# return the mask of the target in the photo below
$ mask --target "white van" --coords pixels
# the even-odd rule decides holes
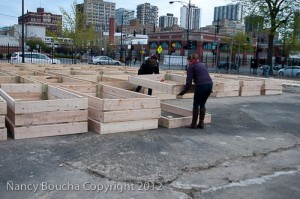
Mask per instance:
[[[43,64],[60,64],[60,61],[56,59],[49,58],[49,57],[43,54],[34,52],[24,52],[24,59],[25,63]],[[21,63],[22,61],[22,52],[16,52],[12,54],[11,61],[14,63]]]

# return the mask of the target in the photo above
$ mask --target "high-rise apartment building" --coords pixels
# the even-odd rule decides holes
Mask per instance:
[[[85,17],[86,23],[86,25],[91,25],[95,27],[95,30],[100,31],[108,31],[109,27],[109,19],[111,18],[115,18],[115,7],[116,7],[115,3],[110,2],[106,2],[102,0],[84,0],[84,4],[79,4],[78,3],[77,8],[84,6],[82,10]],[[77,9],[78,12],[81,9]]]
[[[24,24],[28,26],[41,26],[46,27],[46,31],[60,33],[61,31],[62,19],[62,15],[58,15],[47,12],[44,11],[44,8],[37,8],[37,12],[28,12],[28,10],[26,14],[24,14]],[[22,23],[22,16],[18,17],[18,24],[21,25]]]
[[[201,26],[201,9],[194,5],[191,5],[190,10],[186,7],[185,6],[181,7],[180,12],[180,26],[186,29],[188,28],[188,20],[189,22],[189,29],[194,30],[199,30]]]
[[[153,24],[156,26],[158,21],[158,8],[159,7],[150,5],[150,3],[145,3],[137,6],[137,19],[139,19],[142,25]]]
[[[225,19],[238,21],[242,21],[243,19],[243,8],[242,4],[238,4],[240,3],[236,4],[230,4],[223,6],[215,7],[214,10],[214,21]]]
[[[178,23],[178,18],[173,16],[173,14],[166,13],[168,14],[165,16],[160,16],[159,19],[159,27],[164,28],[168,27],[172,27],[173,25],[177,25]]]
[[[130,24],[130,20],[134,19],[135,18],[134,14],[135,16],[135,12],[134,10],[130,10],[122,8],[118,8],[117,10],[116,8],[116,12],[115,16],[116,20],[116,25],[121,25],[122,23],[122,15],[123,17],[123,25],[128,25]]]

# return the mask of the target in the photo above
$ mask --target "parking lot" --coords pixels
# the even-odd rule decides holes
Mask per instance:
[[[86,134],[61,136],[31,139],[1,141],[0,148],[0,192],[1,198],[171,198],[295,198],[300,194],[299,184],[300,176],[300,141],[299,112],[300,88],[295,86],[286,86],[282,95],[267,96],[210,98],[207,104],[207,109],[212,115],[212,123],[206,126],[204,130],[184,128],[169,129],[161,127],[154,130],[150,130],[102,135],[90,132]],[[190,108],[192,104],[192,99],[168,100],[168,103]]]

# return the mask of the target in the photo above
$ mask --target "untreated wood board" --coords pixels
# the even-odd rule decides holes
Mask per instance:
[[[7,103],[0,95],[0,115],[4,115],[7,114]]]
[[[0,128],[0,140],[7,140],[7,129],[5,128]]]
[[[118,122],[110,123],[102,123],[95,120],[89,119],[88,126],[89,124],[89,130],[97,133],[104,134],[115,133],[126,132],[142,130],[150,129],[154,129],[158,128],[158,119],[143,120],[133,121]]]
[[[157,119],[159,118],[161,114],[161,110],[160,108],[152,109],[129,110],[117,111],[112,111],[104,112],[99,110],[92,107],[89,107],[89,118],[105,123],[119,122],[126,121],[146,120],[149,119]]]
[[[14,126],[9,119],[6,120],[7,123],[7,127],[12,134],[15,140],[16,139],[30,138],[43,137],[50,136],[63,135],[72,134],[85,133],[88,131],[87,126],[87,122],[81,122],[67,123],[52,125],[42,125],[34,126],[18,127],[14,127]]]
[[[24,114],[18,115],[20,114],[14,114],[9,108],[7,116],[15,126],[28,126],[32,125],[51,124],[56,124],[61,123],[74,122],[87,121],[88,117],[88,112],[87,110],[83,110],[63,111],[43,112],[36,113]]]

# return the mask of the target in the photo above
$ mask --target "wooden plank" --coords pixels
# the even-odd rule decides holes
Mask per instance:
[[[168,73],[165,75],[165,79],[168,80],[168,79],[174,81],[181,83],[183,85],[185,85],[186,81],[186,74],[185,76],[176,74],[172,74]]]
[[[110,123],[103,123],[95,121],[96,120],[89,119],[88,124],[89,130],[98,133],[103,134],[116,133],[134,131],[145,130],[150,129],[154,129],[158,128],[158,119],[143,120],[133,121],[118,122]]]
[[[104,112],[99,110],[92,107],[89,107],[88,111],[89,113],[89,118],[105,123],[117,122],[128,121],[139,120],[156,119],[160,118],[161,113],[161,109],[160,108],[152,109],[130,110],[118,111],[114,111]]]
[[[161,110],[164,111],[175,114],[185,116],[191,116],[192,114],[192,110],[184,108],[169,104],[163,103],[161,103]]]
[[[0,115],[0,129],[5,127],[5,117],[7,116],[3,115]]]
[[[192,116],[185,117],[173,118],[169,117],[165,117],[161,116],[161,118],[159,120],[159,125],[168,128],[176,128],[188,126],[190,125],[192,120]],[[205,124],[207,124],[211,123],[211,115],[212,114],[206,113],[204,121]]]
[[[30,93],[32,92],[27,92],[23,93],[19,92],[20,93],[9,93],[10,97],[14,98],[16,101],[23,100],[33,100],[31,101],[36,100],[42,100],[41,95],[42,97],[42,92],[39,92],[35,93],[37,92]]]
[[[1,84],[5,83],[3,84],[7,83],[5,84],[10,83],[17,83],[15,80],[15,76],[0,76],[0,84]]]
[[[161,117],[159,120],[159,126],[162,126],[168,128],[177,128],[186,126],[190,125],[192,120],[192,116],[188,117],[172,118],[165,117]]]
[[[104,84],[102,84],[102,92],[115,96],[117,96],[123,98],[153,98],[152,96],[146,95],[139,93],[122,89],[114,87]]]
[[[0,95],[0,115],[4,115],[7,114],[7,103]]]
[[[116,110],[126,110],[131,109],[129,110],[140,109],[144,109],[159,108],[160,106],[160,100],[157,98],[134,98],[130,99],[104,99],[103,102],[103,111]]]
[[[80,85],[62,85],[63,88],[68,88],[66,89],[74,90],[78,92],[85,93],[96,93],[97,88],[96,87],[96,83],[95,85],[87,84],[84,84]]]
[[[82,98],[81,96],[74,93],[70,92],[66,90],[64,90],[60,88],[52,86],[49,86],[48,89],[48,93],[58,97],[62,99],[80,98]]]
[[[281,95],[282,94],[282,90],[261,90],[261,95]]]
[[[33,92],[37,93],[38,92],[42,92],[42,84],[33,83],[29,83],[27,84],[1,84],[1,89],[8,93],[20,93]]]
[[[7,124],[10,126],[11,132],[15,140],[16,139],[33,138],[42,137],[73,134],[84,133],[88,132],[88,126],[87,122],[76,122],[72,123],[68,123],[51,125],[40,125],[36,126],[20,127],[14,127],[11,123]]]
[[[12,108],[10,109],[14,109],[15,105],[15,100],[11,97],[4,91],[1,89],[0,90],[0,95],[2,98],[3,99],[6,101],[7,105],[7,107]]]
[[[7,129],[5,128],[1,128],[0,131],[0,140],[7,140]]]
[[[129,76],[129,83],[135,84],[136,85],[140,85],[144,87],[151,88],[154,90],[156,90],[167,93],[173,94],[175,92],[174,89],[175,84],[168,84],[164,82],[157,81],[146,79],[145,79],[138,77],[134,76]],[[178,89],[181,90],[181,89],[182,88]]]
[[[138,76],[136,75],[132,77],[137,77],[143,79],[151,80],[160,82],[161,80],[165,80],[165,74],[148,74],[144,75],[138,75]]]
[[[15,114],[9,114],[8,116],[15,126],[26,126],[33,125],[50,124],[54,124],[70,122],[74,122],[87,121],[88,117],[88,111],[86,110],[77,110],[73,111],[62,111],[48,112],[44,112],[28,114],[17,115]]]
[[[245,90],[247,91],[241,91],[239,95],[240,96],[257,96],[261,95],[261,90],[247,90],[249,91]]]
[[[238,90],[236,91],[217,91],[216,93],[214,90],[212,94],[211,92],[211,96],[216,97],[235,97],[239,96],[239,92]]]
[[[87,109],[88,107],[88,99],[86,98],[76,98],[72,99],[64,99],[52,100],[32,101],[19,101],[15,102],[13,111],[14,110],[15,114],[35,113],[39,112],[54,111],[65,111],[70,110]]]

